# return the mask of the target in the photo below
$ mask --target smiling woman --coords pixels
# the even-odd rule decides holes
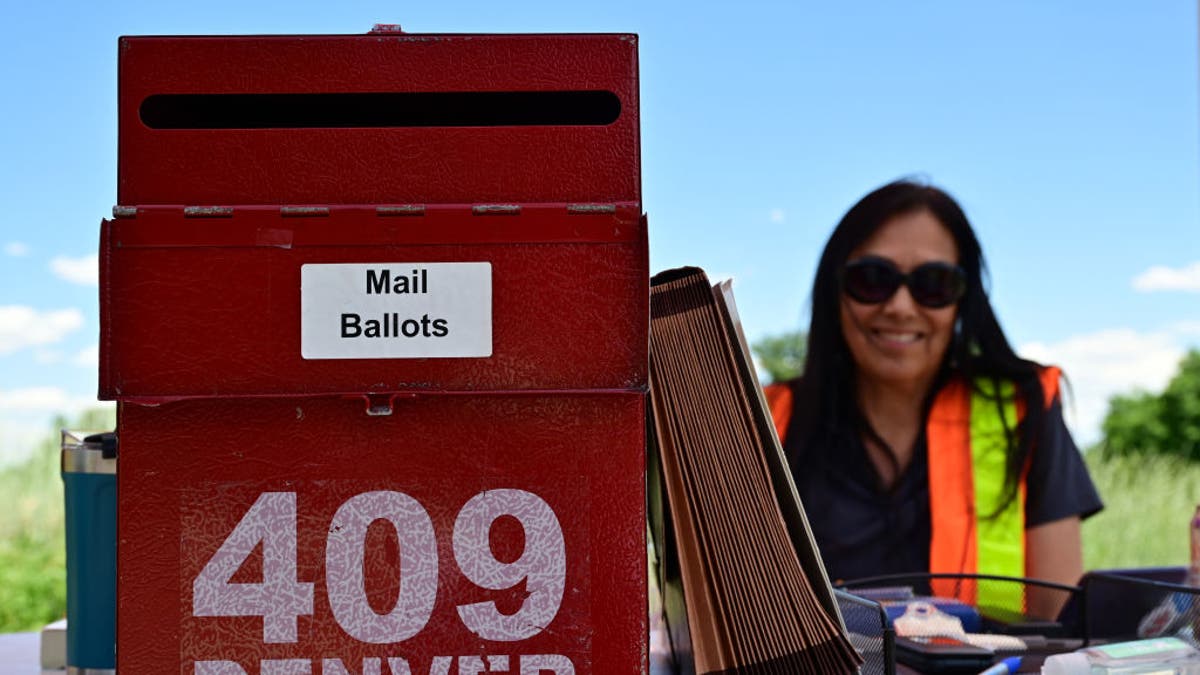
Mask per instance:
[[[831,578],[845,580],[890,573],[974,573],[1036,578],[1073,585],[1082,573],[1080,521],[1101,508],[1101,502],[1062,419],[1057,370],[1017,357],[994,316],[983,282],[985,265],[976,236],[958,204],[939,188],[901,180],[868,194],[845,214],[823,252],[814,282],[808,352],[802,377],[766,388],[777,429]],[[1033,616],[1055,615],[1062,597],[985,597],[987,589],[956,582],[931,590],[973,603],[1018,603]]]

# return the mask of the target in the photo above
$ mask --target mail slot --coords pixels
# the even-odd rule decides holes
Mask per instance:
[[[117,664],[122,673],[635,673],[644,670],[647,638],[644,480],[648,262],[640,190],[636,42],[633,35],[421,35],[374,33],[354,36],[132,37],[120,39],[118,206],[101,227],[101,398],[119,401]]]

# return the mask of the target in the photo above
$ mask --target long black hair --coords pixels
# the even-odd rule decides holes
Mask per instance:
[[[952,197],[939,188],[909,180],[902,180],[887,184],[866,195],[843,216],[826,245],[817,268],[811,298],[812,313],[803,375],[791,384],[796,401],[786,444],[792,466],[800,468],[815,454],[838,447],[848,433],[870,436],[886,449],[894,467],[897,463],[894,451],[881,441],[857,406],[855,364],[841,330],[839,272],[851,253],[892,217],[928,210],[951,234],[959,251],[959,263],[967,277],[967,291],[958,304],[954,333],[936,380],[924,403],[926,414],[938,389],[951,377],[962,377],[972,388],[982,378],[992,386],[974,390],[995,399],[997,407],[1005,405],[1000,382],[1014,382],[1017,396],[1024,401],[1025,414],[1015,430],[1004,420],[1007,448],[1005,487],[997,513],[1014,499],[1022,470],[1031,453],[1036,433],[1025,432],[1042,428],[1043,394],[1036,363],[1017,357],[1005,336],[990,305],[985,286],[986,267],[979,243],[964,212]]]

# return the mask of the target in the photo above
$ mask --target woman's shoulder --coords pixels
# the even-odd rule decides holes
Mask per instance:
[[[773,382],[763,387],[763,391],[767,406],[780,438],[784,437],[791,419],[795,399],[794,388],[798,379]]]
[[[773,395],[787,395],[794,391],[795,386],[799,378],[773,381],[763,386],[763,391],[768,393],[768,396]]]
[[[1060,382],[1062,378],[1062,369],[1056,365],[1042,364],[1029,361],[1034,371],[1026,378],[1035,380],[1041,392],[1041,397],[1045,408],[1049,408],[1060,398]]]
[[[777,380],[763,386],[763,391],[769,405],[773,408],[778,404],[790,404],[795,402],[797,396],[803,396],[804,376],[796,376],[796,377],[784,380]]]
[[[1040,391],[1043,402],[1048,408],[1060,395],[1060,383],[1064,376],[1061,368],[1056,365],[1039,363],[1031,360],[1022,360],[1019,367],[995,368],[976,368],[974,373],[968,374],[956,368],[943,382],[943,387],[954,383],[963,384],[970,381],[974,390],[992,391],[994,383],[1009,384],[1024,392]]]
[[[997,362],[979,358],[971,360],[968,364],[951,365],[945,375],[950,378],[997,378],[1002,380],[1017,381],[1032,377],[1038,377],[1047,372],[1061,374],[1062,370],[1060,366],[1054,364],[1044,363],[1028,359],[1020,358],[1005,362]]]
[[[782,380],[773,382],[764,386],[763,391],[768,406],[773,412],[777,409],[785,406],[790,407],[794,399],[794,380]]]

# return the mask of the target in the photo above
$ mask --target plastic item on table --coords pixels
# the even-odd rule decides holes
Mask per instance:
[[[1190,526],[1190,562],[1186,582],[1188,586],[1195,588],[1200,587],[1200,504],[1198,504]],[[1192,615],[1191,624],[1194,640],[1200,640],[1200,612],[1196,611],[1195,603],[1197,595],[1191,595],[1193,602],[1191,603]]]
[[[1042,668],[1042,675],[1200,675],[1200,652],[1182,640],[1168,637],[1090,647],[1073,652],[1047,657]]]
[[[942,613],[955,617],[961,622],[963,631],[971,633],[981,632],[983,628],[982,617],[976,608],[953,598],[948,598],[932,596],[914,596],[903,600],[883,600],[879,601],[886,613],[889,621],[893,623],[907,613],[914,607],[932,606]]]
[[[1006,658],[980,673],[979,675],[1007,675],[1018,672],[1023,657],[1016,657],[1010,657]]]
[[[906,608],[901,615],[892,620],[896,633],[901,636],[955,635],[965,632],[960,619],[941,610],[931,603],[923,601],[915,601],[907,604]]]
[[[915,638],[939,636],[951,638],[988,651],[1024,651],[1027,646],[1025,642],[1016,636],[984,634],[967,631],[958,617],[942,611],[931,603],[919,601],[909,603],[904,614],[893,621],[897,636]]]

